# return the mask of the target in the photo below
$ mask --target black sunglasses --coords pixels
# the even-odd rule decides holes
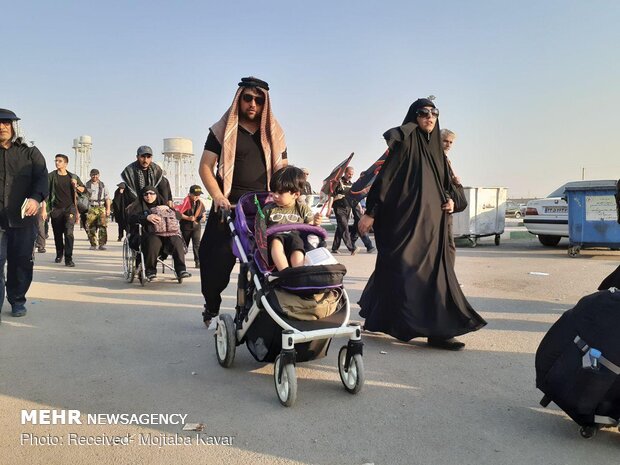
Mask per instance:
[[[416,111],[416,115],[420,117],[428,117],[432,116],[437,117],[439,116],[439,110],[436,108],[430,108],[432,109],[425,108],[421,108],[417,110]]]
[[[145,192],[143,195],[143,196],[152,195],[156,195],[156,193],[151,191],[147,191],[149,192]]]
[[[265,97],[261,96],[256,96],[249,94],[244,94],[243,93],[242,98],[244,102],[249,103],[253,101],[255,101],[257,105],[261,105],[262,106],[265,102]]]

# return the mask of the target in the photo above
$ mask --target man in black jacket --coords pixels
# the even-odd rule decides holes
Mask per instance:
[[[349,166],[346,169],[344,174],[335,190],[332,206],[336,219],[337,225],[332,246],[332,254],[339,254],[339,248],[342,240],[352,256],[356,254],[358,250],[351,240],[348,225],[348,221],[351,214],[351,205],[346,197],[347,193],[351,190],[352,180],[354,173],[354,168]]]
[[[49,173],[48,177],[49,183],[49,194],[48,209],[54,236],[56,252],[55,263],[61,263],[64,254],[66,267],[75,267],[72,257],[74,241],[74,229],[78,216],[76,201],[78,195],[82,194],[86,188],[78,176],[67,170],[68,156],[64,154],[56,154],[55,159],[55,165],[57,169]]]
[[[17,116],[10,110],[0,109],[0,310],[4,300],[6,288],[6,297],[12,307],[12,316],[19,317],[26,315],[26,294],[33,278],[33,252],[36,235],[36,217],[40,204],[48,195],[46,160],[36,147],[28,147],[18,136]],[[7,273],[6,280],[4,274],[5,262],[7,263]]]
[[[136,161],[128,165],[121,174],[121,177],[126,186],[124,191],[125,205],[127,206],[135,200],[139,198],[140,191],[147,185],[154,186],[157,190],[168,206],[173,207],[173,197],[168,179],[164,176],[162,168],[153,162],[153,152],[150,146],[140,146],[137,150]]]

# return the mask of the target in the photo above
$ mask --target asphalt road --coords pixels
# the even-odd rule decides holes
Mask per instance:
[[[457,273],[466,296],[489,323],[484,329],[460,338],[467,344],[464,351],[456,353],[427,348],[423,339],[402,343],[380,334],[363,334],[366,386],[357,396],[344,392],[334,360],[342,341],[334,341],[327,358],[298,365],[298,401],[292,409],[279,406],[273,384],[272,366],[256,363],[244,346],[239,346],[233,368],[221,369],[216,360],[212,330],[205,329],[201,320],[201,299],[198,274],[180,285],[172,281],[152,283],[145,288],[122,281],[119,243],[112,243],[107,251],[90,251],[82,231],[77,231],[75,269],[53,263],[54,253],[37,254],[35,280],[30,291],[27,317],[14,319],[5,304],[0,330],[0,464],[142,464],[167,463],[236,464],[511,464],[617,464],[620,450],[620,433],[615,429],[605,430],[592,440],[581,439],[576,425],[554,406],[543,410],[538,404],[541,395],[534,387],[534,351],[550,325],[581,297],[594,291],[601,280],[619,264],[620,252],[583,251],[580,258],[568,258],[565,241],[557,248],[543,248],[535,239],[505,240],[497,248],[491,240],[482,239],[476,248],[458,248]],[[185,423],[204,423],[203,433],[192,433],[190,445],[171,443],[185,437],[177,424],[126,425],[84,424],[88,414],[186,414]],[[352,302],[356,302],[374,265],[375,255],[362,253],[355,256],[341,255],[339,259],[347,266],[346,286]],[[21,411],[36,409],[79,409],[83,425],[22,425]],[[116,436],[133,440],[129,445],[79,445],[79,441],[111,441]],[[225,293],[223,311],[233,312],[236,276]]]

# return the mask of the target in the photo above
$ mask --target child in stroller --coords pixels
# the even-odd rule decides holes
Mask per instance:
[[[275,172],[270,181],[270,188],[273,201],[265,205],[263,209],[267,227],[278,224],[309,223],[319,226],[321,222],[321,216],[318,212],[314,217],[307,204],[298,201],[305,182],[305,176],[302,170],[293,166],[287,166]],[[302,266],[304,262],[305,248],[304,242],[298,230],[280,232],[270,236],[268,244],[270,255],[274,265],[279,272],[286,268]]]
[[[341,264],[286,267],[277,272],[258,248],[257,243],[265,243],[262,233],[254,229],[257,225],[256,216],[260,214],[259,206],[269,205],[272,200],[271,193],[247,193],[239,199],[233,215],[224,212],[224,218],[233,234],[233,251],[241,261],[238,281],[236,315],[223,313],[218,316],[215,338],[216,355],[221,366],[228,368],[234,361],[236,346],[245,343],[257,362],[274,362],[274,382],[279,402],[285,406],[291,406],[296,400],[297,392],[296,363],[325,358],[333,337],[348,337],[348,344],[341,347],[338,353],[337,365],[341,380],[346,390],[354,394],[360,391],[364,383],[360,324],[349,323],[350,311],[349,299],[342,282],[347,269]],[[271,225],[266,232],[266,238],[293,230],[303,240],[304,248],[309,249],[308,236],[315,235],[323,244],[328,234],[320,227],[303,223]]]

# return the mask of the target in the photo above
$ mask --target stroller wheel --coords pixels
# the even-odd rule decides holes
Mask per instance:
[[[341,380],[347,392],[354,394],[358,393],[363,387],[365,379],[362,356],[360,354],[356,354],[351,357],[348,366],[346,366],[347,346],[343,346],[338,353],[338,368]]]
[[[581,427],[580,428],[580,435],[584,438],[589,439],[593,437],[597,434],[598,430],[598,426],[583,426]]]
[[[295,365],[291,363],[281,366],[282,356],[281,354],[277,356],[274,365],[274,382],[279,401],[283,406],[290,407],[295,403],[297,394],[297,380],[296,376]]]
[[[233,319],[230,314],[221,314],[217,322],[217,327],[215,333],[215,344],[216,352],[219,364],[223,367],[227,368],[231,367],[234,360],[236,347],[236,340],[235,327]]]

